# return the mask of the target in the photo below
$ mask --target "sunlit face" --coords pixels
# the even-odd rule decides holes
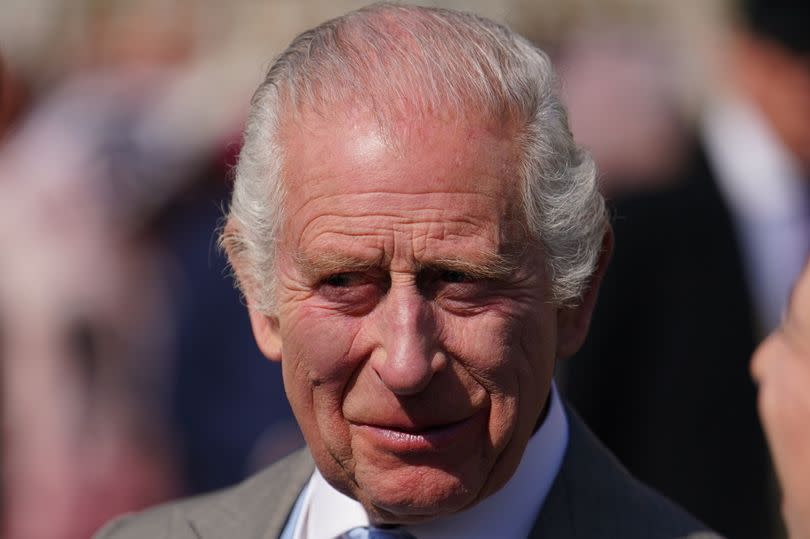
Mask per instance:
[[[284,173],[289,192],[285,204],[286,220],[277,255],[279,278],[277,318],[251,313],[254,330],[265,355],[281,361],[286,392],[320,471],[336,488],[361,501],[375,522],[416,522],[463,509],[495,491],[513,474],[548,396],[555,358],[560,352],[560,311],[549,301],[542,251],[527,242],[518,218],[517,148],[510,128],[481,120],[450,121],[433,118],[395,125],[384,138],[374,120],[361,112],[325,119],[311,114],[283,131],[286,154]]]

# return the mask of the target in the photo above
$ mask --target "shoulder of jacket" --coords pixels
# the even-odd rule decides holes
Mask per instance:
[[[230,517],[237,520],[247,519],[251,516],[242,514],[242,509],[247,505],[252,505],[246,500],[261,500],[276,493],[267,491],[300,482],[302,477],[310,475],[314,466],[307,450],[303,448],[234,486],[210,493],[164,504],[140,512],[123,515],[108,523],[97,532],[93,539],[132,539],[148,537],[152,539],[197,539],[202,535],[193,522],[202,516],[205,521],[208,517],[225,520]]]

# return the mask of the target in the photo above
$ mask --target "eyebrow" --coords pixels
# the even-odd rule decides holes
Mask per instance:
[[[310,255],[299,252],[295,254],[294,258],[296,265],[306,278],[313,279],[329,274],[360,271],[366,271],[373,268],[381,266],[378,260],[371,260],[344,254],[326,251],[322,251],[314,255]]]
[[[457,258],[445,258],[432,261],[425,265],[428,267],[460,272],[478,279],[492,279],[496,280],[505,279],[516,271],[519,266],[519,260],[515,257],[500,254],[487,256],[481,261],[473,261]]]
[[[446,257],[415,264],[414,271],[418,272],[428,268],[442,270],[457,271],[478,279],[505,279],[516,271],[520,265],[520,257],[515,254],[494,254],[488,253],[476,261],[454,257]],[[364,258],[341,253],[324,251],[311,255],[298,252],[295,257],[296,264],[307,279],[314,279],[327,275],[338,273],[361,272],[377,268],[383,269],[389,266],[382,257],[375,259]]]

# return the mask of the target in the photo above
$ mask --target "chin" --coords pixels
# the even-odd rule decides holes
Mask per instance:
[[[367,474],[362,466],[358,466],[355,477],[356,485],[355,497],[362,503],[374,521],[389,523],[408,524],[423,522],[445,515],[456,513],[474,504],[482,490],[484,481],[477,475],[482,470],[480,465],[462,467],[460,470],[447,470],[426,464],[418,465],[414,464],[384,471],[368,469]]]

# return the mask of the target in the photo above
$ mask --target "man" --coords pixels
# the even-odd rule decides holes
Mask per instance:
[[[716,90],[701,116],[701,136],[690,165],[680,184],[625,198],[616,204],[616,249],[605,279],[590,333],[581,351],[569,363],[564,392],[594,431],[633,473],[678,502],[718,531],[731,537],[757,539],[773,535],[777,512],[767,449],[756,413],[756,389],[749,376],[748,363],[758,341],[778,325],[794,281],[810,251],[810,67],[809,3],[803,0],[747,0],[742,4],[744,20],[739,22],[723,48],[725,84]]]
[[[807,265],[801,278],[795,287],[788,311],[781,326],[768,337],[758,349],[751,366],[753,375],[759,386],[759,410],[766,432],[783,494],[782,511],[790,539],[810,539],[810,429],[810,265]]]
[[[563,406],[551,382],[555,360],[572,354],[583,340],[613,240],[590,157],[574,144],[547,57],[519,36],[490,21],[456,11],[379,4],[328,22],[297,37],[273,65],[254,98],[236,177],[230,214],[222,240],[248,304],[254,335],[264,355],[281,364],[286,392],[308,447],[231,490],[161,509],[111,525],[100,537],[277,537],[292,538],[377,537],[408,533],[416,537],[687,537],[704,527],[629,477]]]

